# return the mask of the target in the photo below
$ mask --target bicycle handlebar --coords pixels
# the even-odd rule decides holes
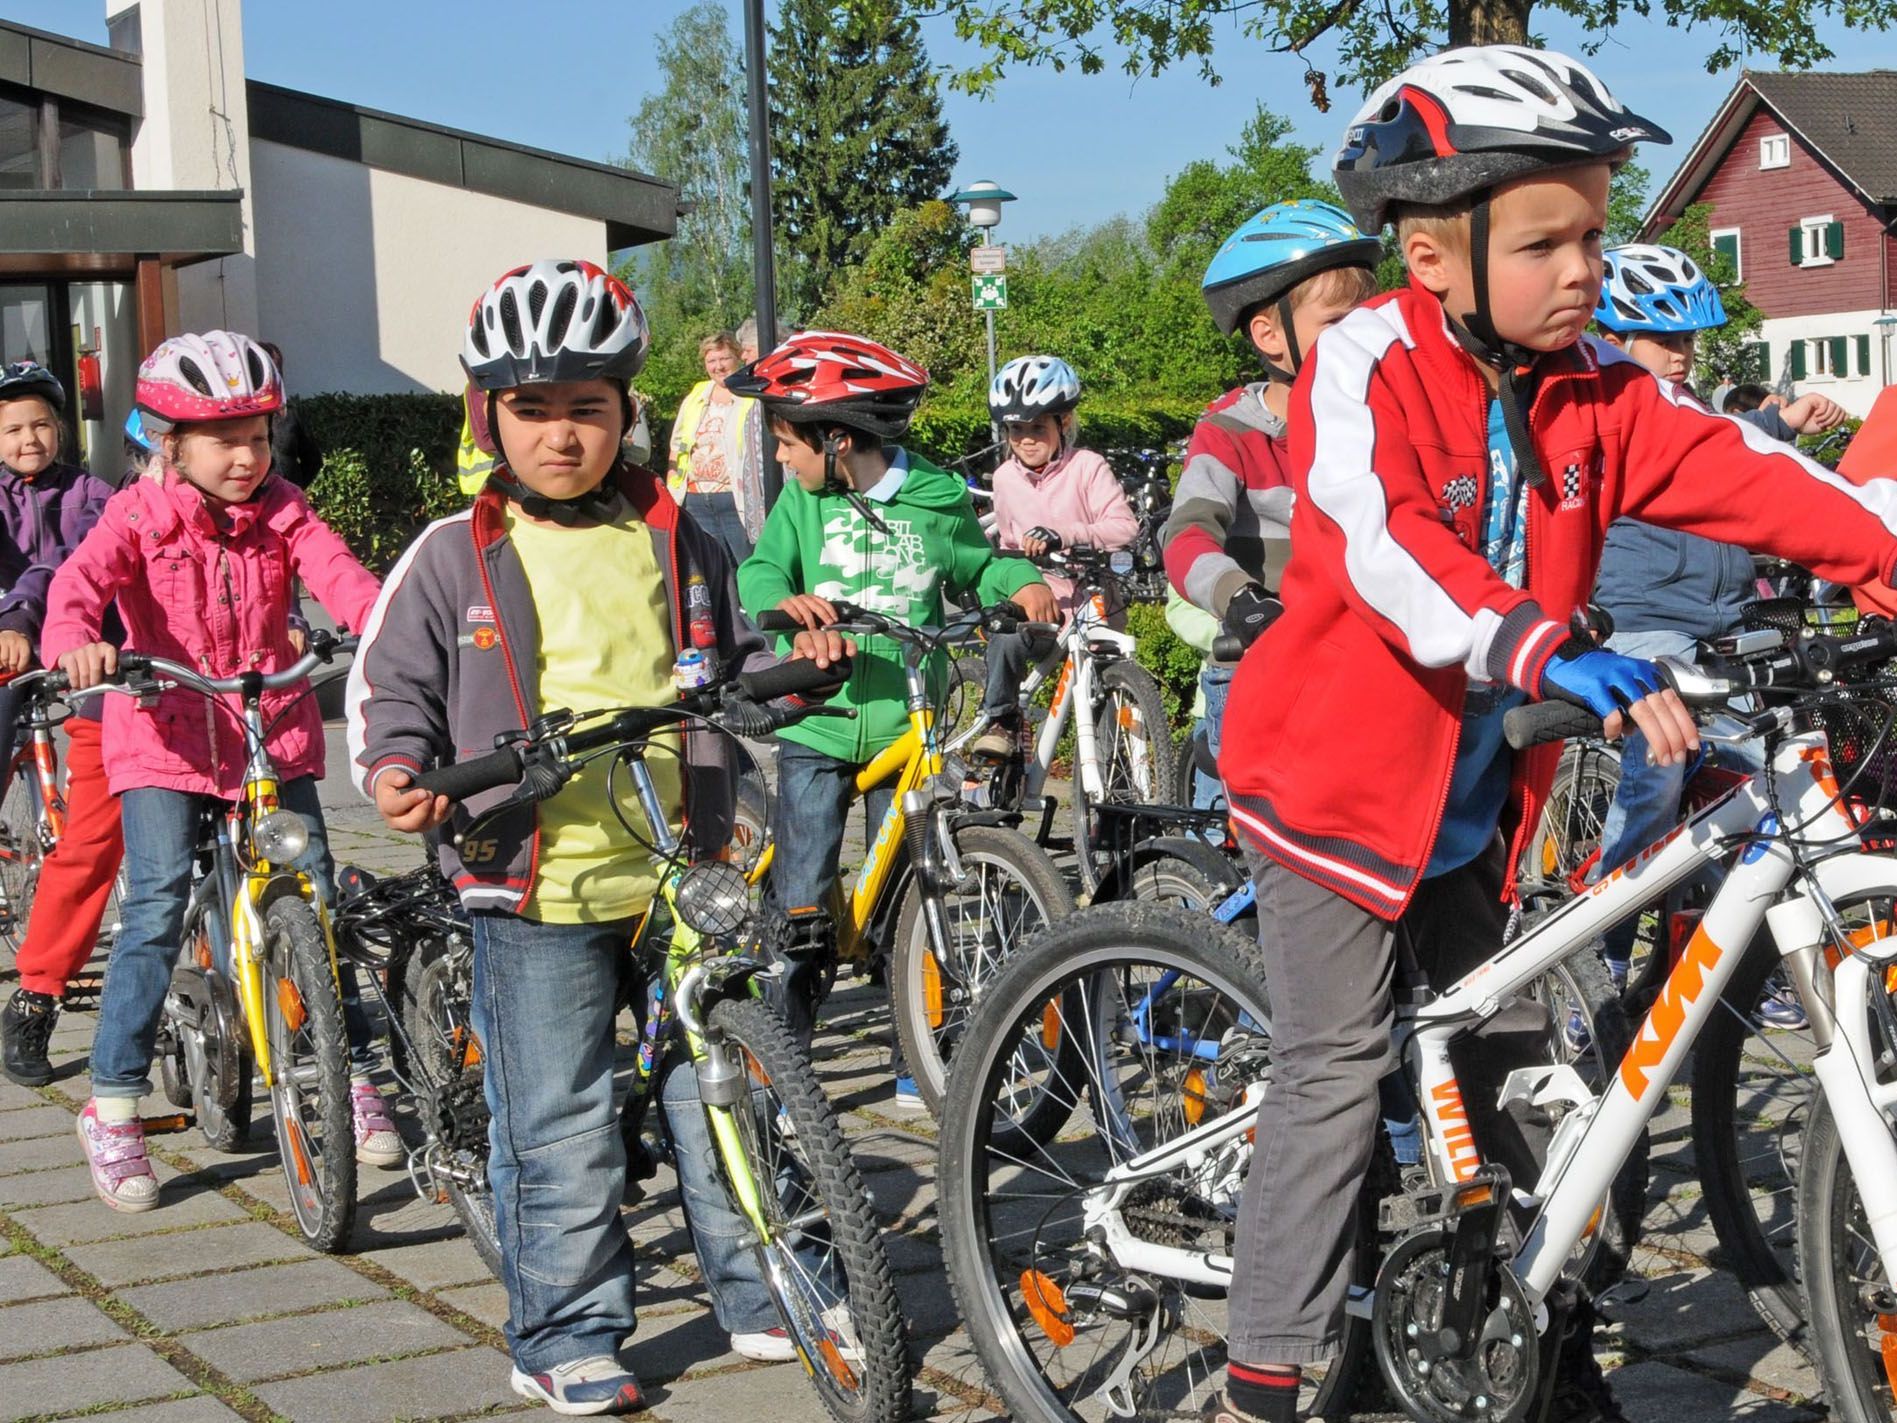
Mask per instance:
[[[313,630],[307,652],[289,667],[270,674],[243,674],[226,678],[211,678],[186,665],[168,659],[127,651],[119,653],[117,670],[112,678],[82,689],[71,688],[67,675],[56,667],[34,674],[48,690],[69,699],[111,692],[140,696],[153,689],[147,683],[160,683],[159,690],[184,689],[207,695],[244,695],[254,676],[258,690],[268,691],[288,689],[307,679],[317,668],[331,663],[338,654],[354,652],[359,640],[352,635],[337,635],[324,630]]]
[[[911,626],[887,615],[870,611],[844,601],[831,602],[837,616],[827,630],[853,634],[886,636],[895,641],[929,649],[981,625],[992,632],[1024,632],[1031,636],[1059,635],[1057,625],[1029,621],[1021,616],[1018,606],[1005,600],[985,608],[970,610],[938,628]],[[793,633],[806,630],[804,624],[781,610],[771,609],[758,614],[754,621],[762,632]]]

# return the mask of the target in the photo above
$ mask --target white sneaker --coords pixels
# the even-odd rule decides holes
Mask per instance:
[[[529,1375],[515,1366],[511,1373],[512,1390],[523,1397],[546,1404],[557,1413],[570,1416],[635,1413],[646,1408],[646,1402],[635,1376],[610,1356],[601,1355],[571,1361],[544,1372]]]
[[[786,1329],[780,1326],[764,1330],[730,1334],[731,1351],[748,1360],[771,1363],[792,1361],[797,1358],[796,1349]]]

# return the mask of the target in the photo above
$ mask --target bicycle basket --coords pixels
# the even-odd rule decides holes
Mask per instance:
[[[1881,703],[1839,699],[1824,702],[1813,709],[1814,722],[1827,736],[1833,765],[1840,783],[1851,797],[1882,808],[1897,804],[1897,727],[1891,726],[1893,709]],[[1749,630],[1771,630],[1794,636],[1805,627],[1836,633],[1848,632],[1857,622],[1857,610],[1847,605],[1836,608],[1819,607],[1795,596],[1757,601],[1746,609],[1742,623]],[[1889,675],[1891,663],[1877,669],[1878,675]]]

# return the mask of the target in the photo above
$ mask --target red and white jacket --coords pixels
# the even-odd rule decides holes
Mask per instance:
[[[1735,418],[1722,416],[1592,337],[1545,358],[1528,425],[1548,480],[1528,496],[1526,588],[1509,587],[1481,554],[1491,390],[1475,360],[1453,340],[1438,300],[1414,287],[1378,298],[1323,334],[1293,392],[1290,451],[1295,498],[1291,558],[1281,589],[1286,610],[1240,663],[1227,706],[1221,763],[1234,825],[1260,852],[1389,920],[1402,914],[1427,864],[1445,809],[1469,681],[1505,682],[1538,696],[1542,670],[1590,593],[1608,525],[1620,515],[1775,554],[1844,584],[1890,583],[1897,564],[1897,481],[1860,488]],[[1515,756],[1508,826],[1514,846],[1535,823],[1561,751],[1551,744]]]

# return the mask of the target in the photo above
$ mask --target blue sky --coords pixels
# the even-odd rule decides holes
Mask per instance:
[[[651,41],[691,0],[330,0],[320,5],[284,0],[254,0],[245,7],[247,70],[251,77],[595,160],[624,155],[629,114],[660,81],[649,59]],[[1333,111],[1321,116],[1310,107],[1297,60],[1271,54],[1234,32],[1217,53],[1225,83],[1212,89],[1188,69],[1136,81],[1116,71],[1096,76],[1018,69],[985,102],[950,94],[945,105],[961,154],[957,182],[991,177],[1020,195],[999,231],[1002,240],[1019,241],[1127,212],[1138,214],[1158,198],[1167,176],[1198,157],[1219,158],[1260,99],[1293,119],[1299,139],[1330,151],[1360,97],[1333,86]],[[1659,177],[1669,173],[1730,87],[1733,75],[1706,76],[1701,60],[1719,41],[1712,31],[1682,33],[1635,17],[1592,62],[1621,99],[1674,132],[1674,147],[1649,149],[1645,160]],[[0,16],[103,44],[103,0],[0,0]],[[1823,32],[1845,68],[1897,67],[1897,34],[1849,33],[1835,25]],[[931,21],[926,30],[934,59],[953,62],[962,54],[947,25]],[[1541,22],[1557,49],[1578,45],[1575,26],[1555,15]]]

